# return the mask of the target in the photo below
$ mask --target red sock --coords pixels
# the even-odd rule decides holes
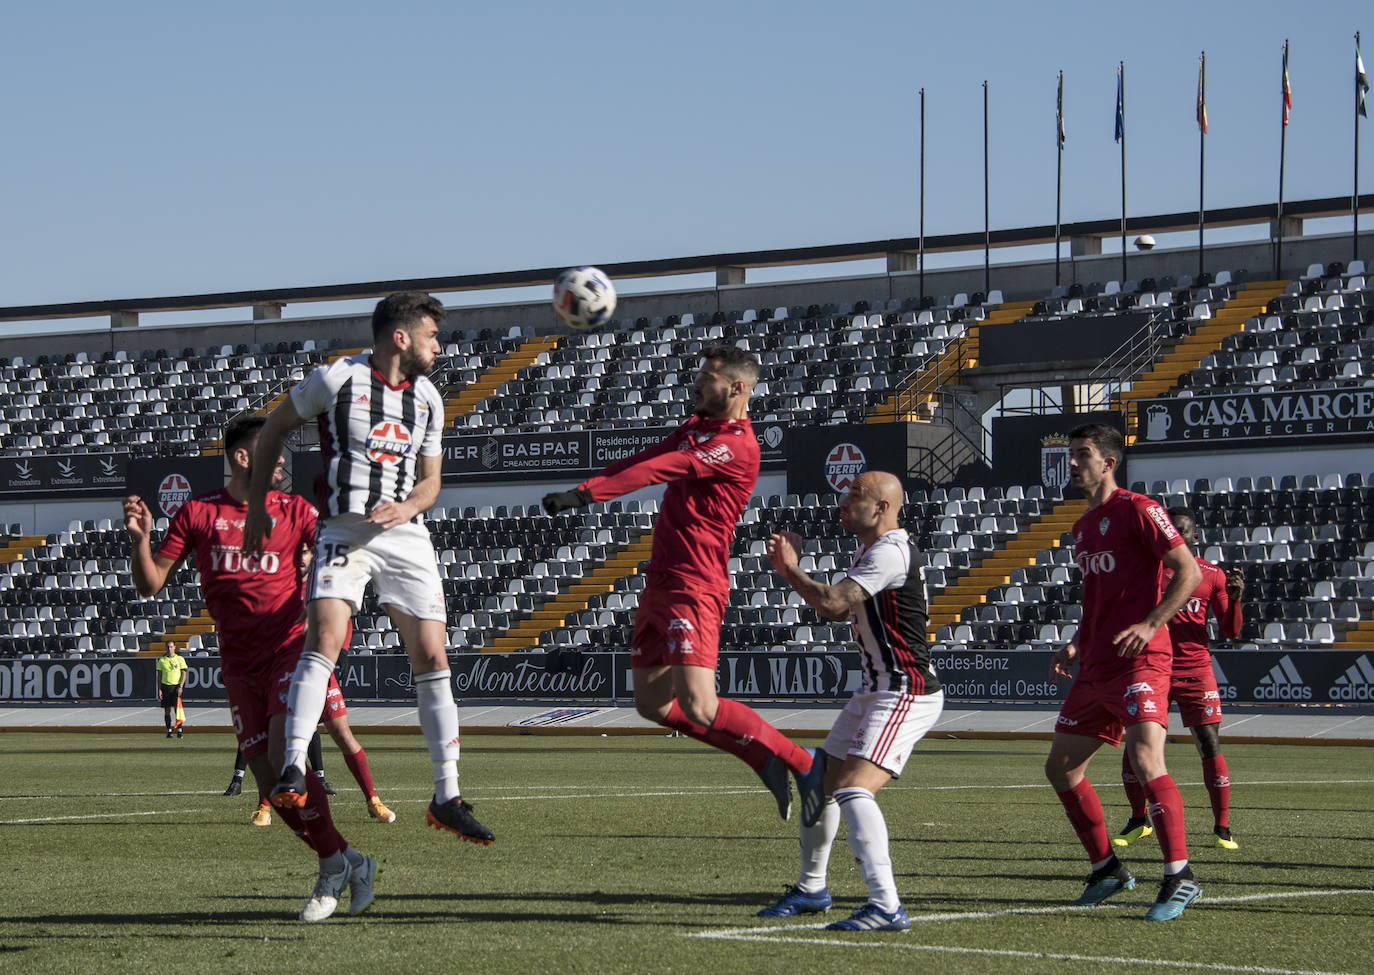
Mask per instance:
[[[259,796],[259,806],[270,806],[270,802],[267,796],[263,795],[260,791]]]
[[[1205,782],[1209,795],[1214,816],[1215,825],[1219,827],[1228,827],[1230,782],[1228,769],[1223,756],[1219,754],[1213,758],[1204,758],[1202,762]]]
[[[800,773],[809,771],[812,759],[809,753],[793,743],[748,707],[730,699],[719,698],[716,718],[708,729],[687,720],[676,699],[672,700],[664,725],[738,757],[756,771],[761,770],[769,757],[777,756],[789,770]]]
[[[1136,819],[1147,818],[1145,791],[1134,772],[1129,759],[1129,755],[1123,752],[1122,767],[1122,784],[1131,808],[1130,817]]]
[[[327,796],[317,776],[306,774],[307,792],[307,800],[305,805],[300,811],[300,820],[308,837],[307,841],[322,859],[342,850],[347,846],[347,842],[337,830],[332,820]]]
[[[301,811],[293,808],[284,808],[277,811],[283,822],[308,846],[313,850],[316,849],[308,833],[304,822],[301,817]]]
[[[352,774],[366,797],[370,799],[376,795],[374,785],[365,751],[360,747],[357,752],[344,756],[345,761]]]
[[[1165,863],[1187,859],[1186,836],[1182,800],[1176,785],[1167,773],[1144,784],[1149,804],[1149,814]]]
[[[1092,863],[1098,863],[1112,856],[1105,819],[1100,800],[1086,776],[1069,791],[1057,793],[1072,825]]]

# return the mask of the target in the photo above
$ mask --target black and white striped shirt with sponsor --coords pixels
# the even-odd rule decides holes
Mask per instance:
[[[318,505],[327,517],[347,512],[366,514],[382,502],[406,500],[415,485],[418,456],[440,456],[444,415],[443,400],[429,379],[422,375],[398,386],[391,386],[372,366],[370,352],[364,352],[318,367],[290,391],[292,403],[299,415],[318,419],[325,483],[319,493]]]
[[[928,624],[928,608],[925,584],[919,565],[917,549],[904,529],[894,529],[879,537],[871,546],[861,547],[847,576],[858,584],[868,596],[854,611],[854,622],[861,649],[863,691],[891,691],[915,695],[927,695],[941,689],[941,684],[931,665],[926,635]]]

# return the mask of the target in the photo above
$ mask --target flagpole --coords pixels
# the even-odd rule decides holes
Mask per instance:
[[[1362,94],[1359,82],[1361,64],[1360,55],[1360,31],[1355,31],[1356,47],[1356,100],[1354,119],[1354,163],[1352,193],[1352,261],[1358,260],[1359,249],[1358,244],[1358,184],[1359,162],[1359,126],[1361,99]]]
[[[1198,256],[1199,282],[1205,273],[1204,250],[1205,211],[1204,204],[1206,116],[1205,103],[1205,50],[1200,57],[1198,100],[1199,152],[1199,200],[1198,223],[1199,235]]]
[[[985,299],[990,290],[990,227],[989,204],[989,151],[988,128],[988,84],[986,79],[983,83],[984,157],[984,198],[985,220],[985,274],[984,293]]]
[[[1056,123],[1057,163],[1056,188],[1055,251],[1055,283],[1057,287],[1060,283],[1061,235],[1062,179],[1062,155],[1064,144],[1063,111],[1063,70],[1058,73],[1058,85]]]
[[[1274,257],[1274,279],[1279,279],[1281,275],[1281,252],[1283,240],[1283,216],[1284,180],[1286,149],[1286,130],[1288,123],[1289,108],[1288,104],[1289,94],[1288,70],[1289,40],[1285,39],[1283,51],[1283,73],[1282,84],[1280,162],[1276,230],[1277,238]]]
[[[1127,275],[1126,203],[1126,175],[1125,171],[1126,149],[1126,141],[1124,125],[1124,60],[1119,62],[1118,111],[1118,118],[1120,122],[1121,189],[1121,234],[1122,256],[1122,281],[1126,281]]]
[[[924,175],[925,139],[925,91],[922,87],[919,92],[920,98],[919,172],[919,202],[918,257],[919,285],[920,300],[923,308],[925,295],[924,286]]]

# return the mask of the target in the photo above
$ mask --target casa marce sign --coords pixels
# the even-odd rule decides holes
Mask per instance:
[[[1170,449],[1194,447],[1212,449],[1225,445],[1247,446],[1277,442],[1317,444],[1358,440],[1374,440],[1374,387],[1338,387],[1327,389],[1173,397],[1142,401],[1137,409],[1140,434],[1132,450]]]
[[[454,694],[461,700],[511,700],[625,703],[633,699],[633,682],[628,653],[534,653],[463,653],[450,656]],[[1223,704],[1367,704],[1374,701],[1374,650],[1335,651],[1312,648],[1299,651],[1218,651],[1212,656]],[[148,657],[98,659],[14,660],[0,662],[0,702],[139,702],[156,708],[156,659]],[[721,652],[717,683],[720,693],[734,698],[788,701],[840,702],[861,685],[860,654],[852,650],[791,652],[763,651]],[[1068,685],[1047,678],[1053,651],[950,650],[936,653],[932,659],[951,702],[1053,703],[1062,700]],[[414,680],[405,655],[345,656],[335,672],[349,702],[414,700]],[[187,702],[223,702],[225,695],[218,657],[191,657],[183,697]]]

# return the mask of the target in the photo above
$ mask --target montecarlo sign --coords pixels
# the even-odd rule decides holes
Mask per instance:
[[[1248,445],[1278,440],[1320,442],[1347,440],[1374,440],[1374,388],[1349,388],[1158,399],[1141,402],[1138,415],[1139,432],[1136,448],[1195,446],[1213,449],[1222,444]]]
[[[1223,704],[1309,705],[1374,703],[1374,650],[1341,651],[1306,648],[1290,651],[1219,651],[1213,655],[1213,670]],[[633,696],[633,677],[628,653],[585,652],[563,660],[556,671],[548,669],[544,652],[525,653],[466,653],[450,655],[454,693],[463,700],[584,700],[627,703]],[[722,651],[717,677],[719,693],[733,697],[790,701],[843,701],[861,685],[861,658],[855,650],[821,652]],[[106,660],[62,659],[0,662],[0,702],[68,703],[83,701],[139,702],[155,710],[156,659],[149,657]],[[933,655],[948,701],[1058,702],[1069,686],[1047,680],[1051,651],[949,650]],[[335,672],[349,702],[414,700],[414,681],[406,656],[345,657]],[[190,658],[184,700],[217,704],[226,700],[218,657]]]

